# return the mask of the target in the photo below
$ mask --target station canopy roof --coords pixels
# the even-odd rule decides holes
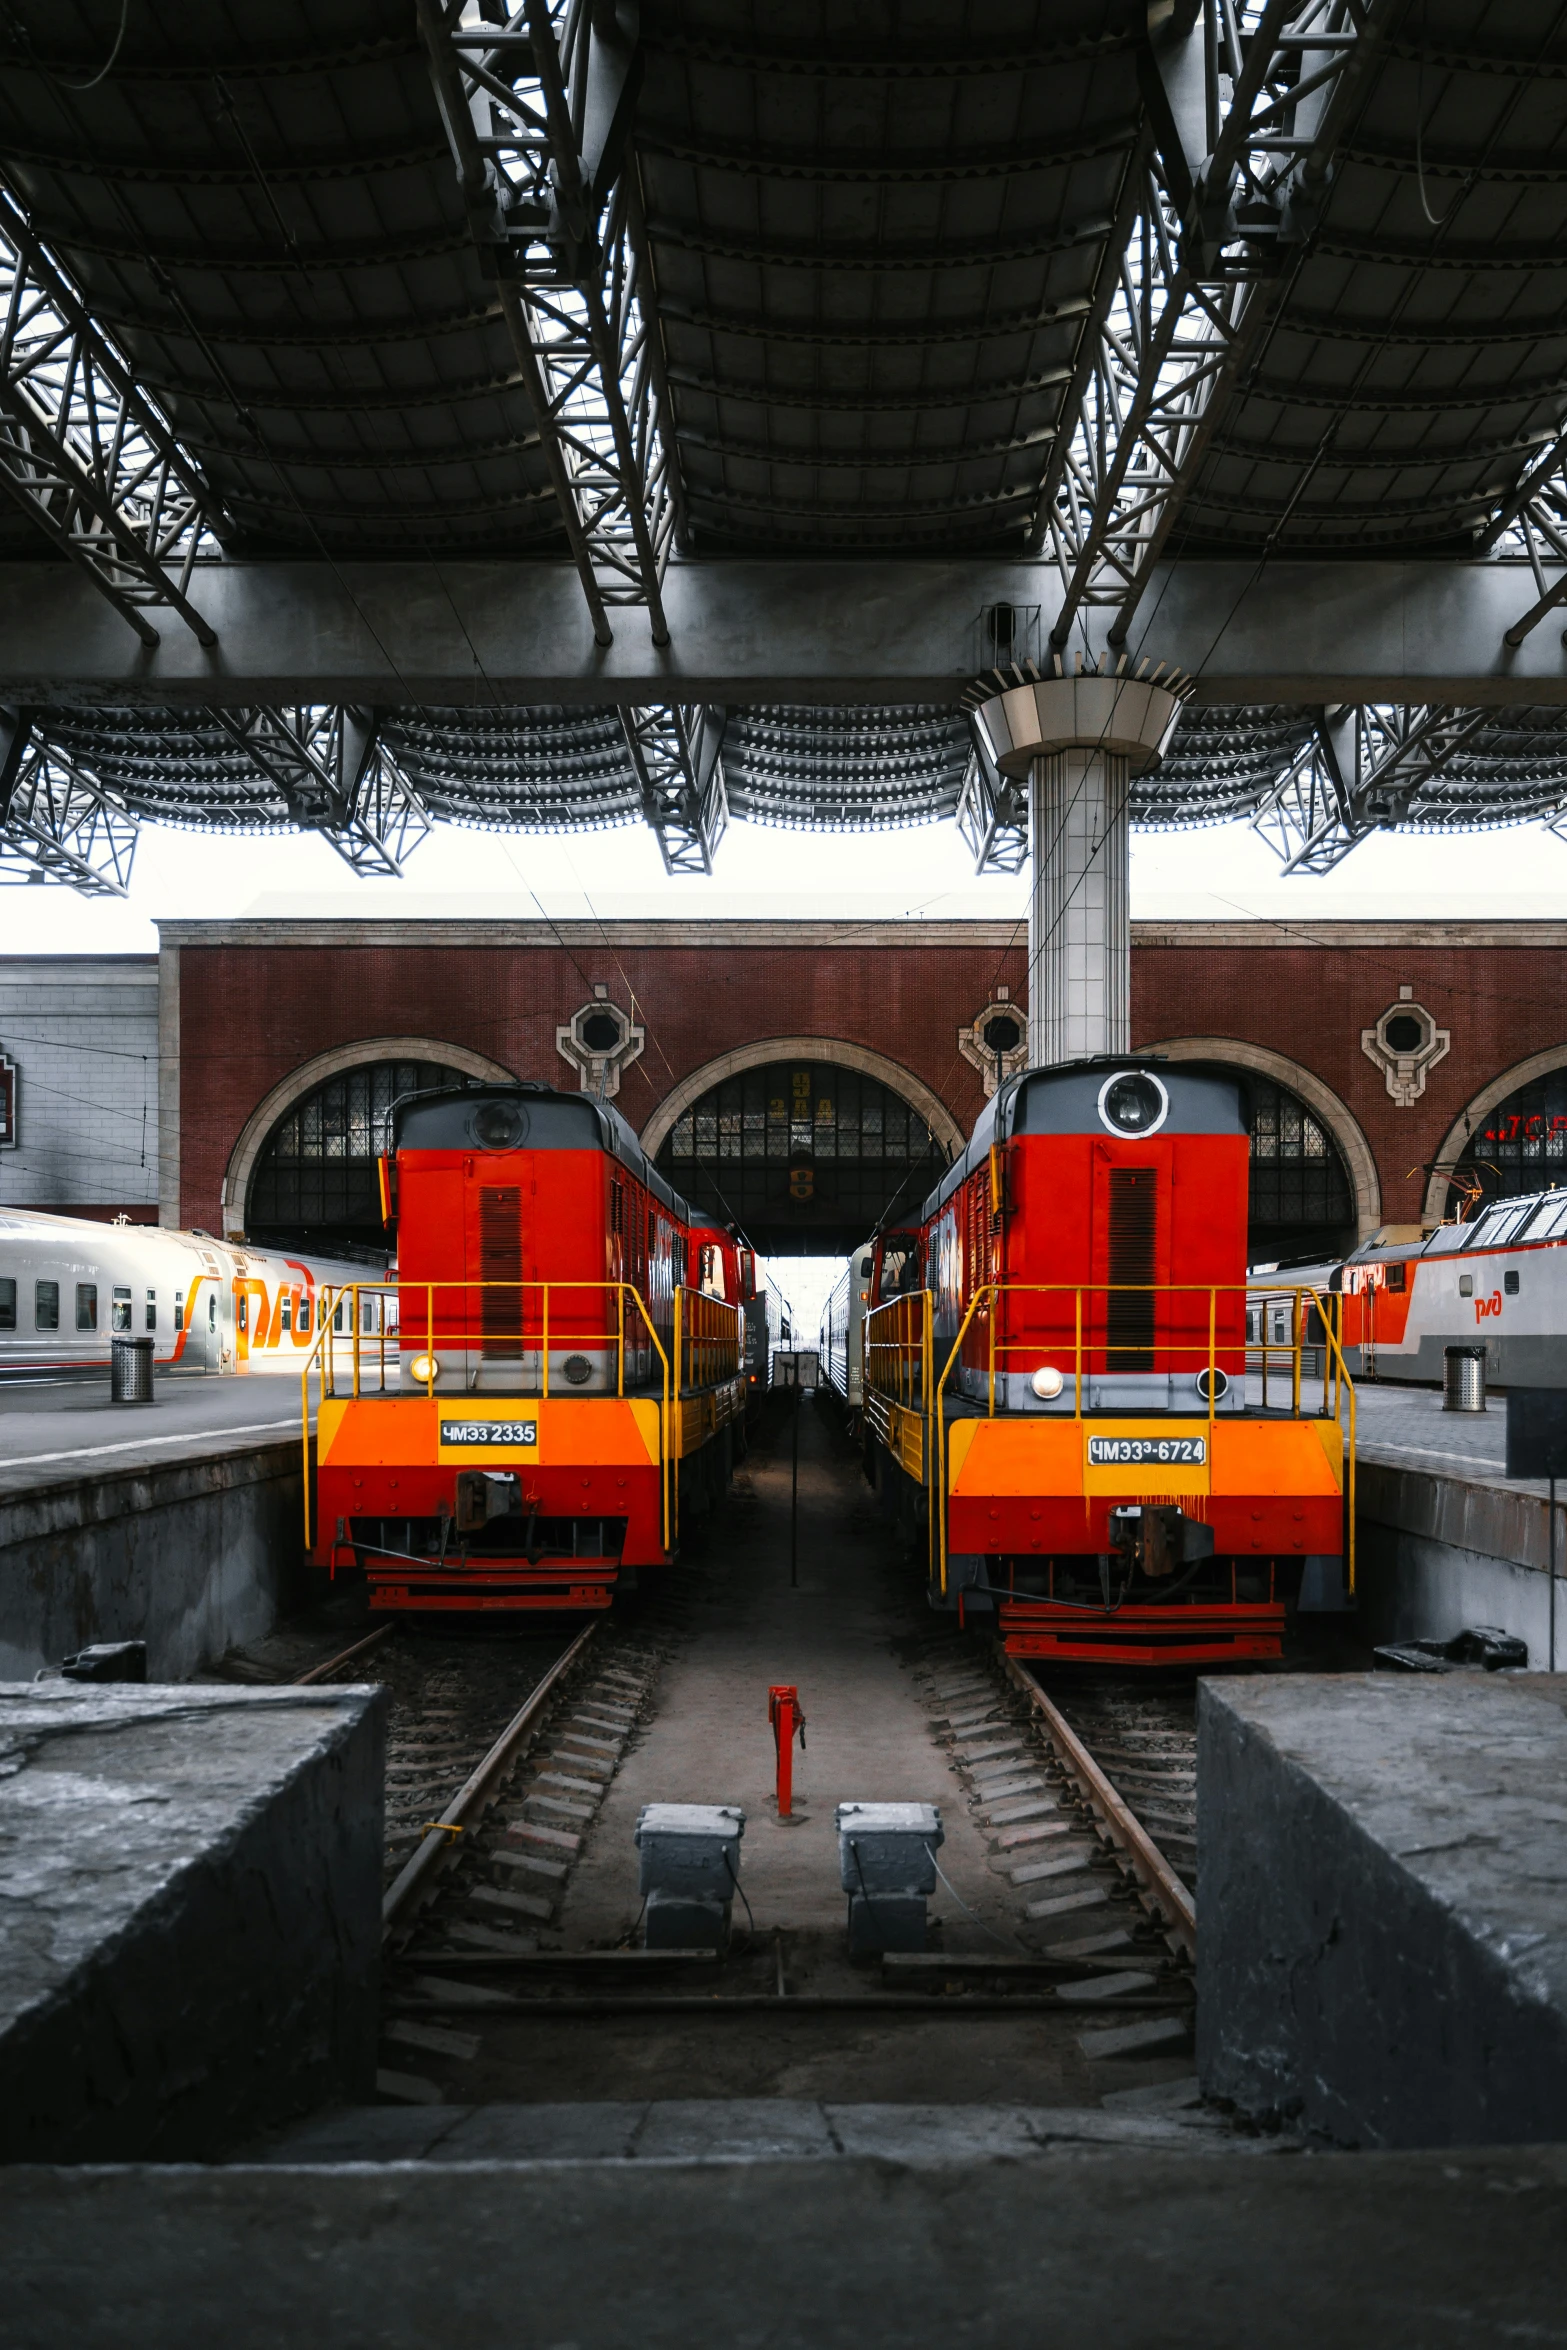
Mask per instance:
[[[8,279],[0,427],[0,564],[76,561],[142,634],[198,630],[213,564],[327,565],[352,596],[377,564],[556,563],[604,640],[635,606],[660,634],[666,567],[694,559],[1017,557],[1039,562],[1050,594],[982,617],[998,665],[1158,652],[1158,584],[1173,563],[1405,556],[1512,566],[1520,626],[1546,625],[1567,560],[1567,23],[1550,0],[794,0],[269,0],[13,1],[0,15],[0,274]],[[488,697],[477,650],[474,694],[459,707],[168,709],[95,700],[10,713],[0,865],[111,888],[136,820],[324,830],[361,871],[394,870],[431,819],[557,829],[651,821],[674,869],[708,869],[727,812],[780,825],[858,828],[961,814],[978,857],[1018,862],[1024,821],[952,703],[584,710]],[[1134,820],[1169,825],[1255,814],[1292,866],[1321,870],[1381,823],[1452,826],[1555,816],[1567,803],[1567,714],[1556,708],[1234,707],[1206,700],[1200,673],[1165,762],[1132,785]]]

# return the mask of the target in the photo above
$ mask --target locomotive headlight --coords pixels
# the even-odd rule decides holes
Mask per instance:
[[[1110,1132],[1134,1137],[1153,1133],[1163,1125],[1169,1111],[1169,1097],[1162,1082],[1147,1071],[1122,1071],[1109,1078],[1101,1088],[1097,1105],[1101,1121]]]
[[[409,1365],[411,1375],[419,1384],[426,1385],[433,1383],[440,1375],[441,1366],[437,1358],[427,1352],[413,1357]]]
[[[1042,1400],[1053,1400],[1062,1393],[1065,1378],[1059,1369],[1047,1364],[1037,1369],[1031,1380],[1031,1386],[1035,1395]]]

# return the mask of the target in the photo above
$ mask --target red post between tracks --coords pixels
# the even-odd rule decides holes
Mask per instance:
[[[779,1818],[792,1817],[792,1759],[794,1742],[797,1734],[802,1752],[805,1748],[805,1717],[800,1706],[797,1687],[792,1685],[774,1685],[769,1688],[769,1720],[774,1732],[777,1774],[776,1785]]]

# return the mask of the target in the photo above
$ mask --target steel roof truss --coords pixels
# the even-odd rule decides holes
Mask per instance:
[[[321,834],[359,877],[401,877],[405,863],[432,827],[420,796],[382,736],[375,711],[341,706],[299,706],[288,709],[262,706],[246,710],[215,709],[213,719],[277,789],[297,827]]]
[[[1339,705],[1318,710],[1313,732],[1259,808],[1251,826],[1275,847],[1285,873],[1321,874],[1332,870],[1369,834],[1420,816],[1420,795],[1487,723],[1494,723],[1494,714],[1482,709],[1441,706]]]
[[[127,896],[140,821],[85,764],[48,740],[26,711],[0,710],[0,883],[64,884],[87,896]]]
[[[1098,329],[1095,363],[1087,377],[1055,497],[1043,518],[1066,591],[1051,636],[1059,650],[1084,608],[1113,608],[1109,643],[1120,648],[1228,402],[1274,313],[1282,255],[1308,237],[1319,212],[1348,89],[1367,48],[1370,16],[1387,14],[1377,0],[1267,0],[1243,36],[1231,0],[1203,0],[1172,13],[1170,36],[1149,52],[1143,76],[1159,150],[1144,166],[1144,197],[1123,254],[1119,284]]]
[[[1029,801],[1027,788],[1002,775],[976,730],[957,811],[958,829],[973,856],[976,875],[988,872],[1016,874],[1026,867],[1029,851]]]
[[[209,546],[215,503],[194,467],[32,232],[10,193],[0,189],[0,483],[61,552],[80,565],[117,612],[150,648],[161,641],[147,611],[158,608],[176,614],[205,646],[217,643],[215,631],[187,597],[192,567],[204,539]]]
[[[639,194],[625,146],[638,75],[635,8],[610,0],[531,0],[509,15],[502,0],[417,0],[420,28],[475,242],[498,290],[517,359],[539,423],[556,497],[599,643],[611,643],[610,609],[630,605],[648,610],[656,644],[669,642],[661,589],[677,521]]]
[[[645,819],[656,835],[666,870],[671,875],[711,875],[716,848],[728,824],[728,805],[721,751],[727,713],[721,705],[621,706],[620,717],[637,780]]]

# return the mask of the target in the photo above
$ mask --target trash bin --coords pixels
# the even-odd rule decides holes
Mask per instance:
[[[1456,1412],[1486,1412],[1486,1348],[1484,1344],[1457,1344],[1444,1347],[1444,1379],[1443,1410]]]
[[[154,1402],[153,1371],[155,1340],[152,1336],[114,1336],[111,1340],[111,1401],[115,1403],[150,1403]]]

